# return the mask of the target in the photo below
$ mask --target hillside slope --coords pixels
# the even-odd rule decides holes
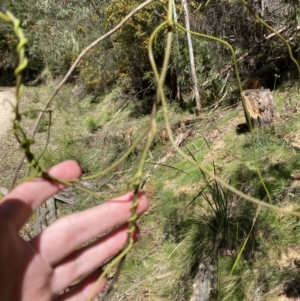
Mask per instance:
[[[112,293],[109,300],[190,300],[194,283],[202,279],[208,284],[211,300],[287,300],[300,297],[298,270],[300,254],[299,218],[258,207],[236,195],[204,175],[198,167],[188,162],[175,152],[165,134],[164,116],[161,108],[157,115],[158,131],[145,166],[144,189],[151,203],[150,210],[138,221],[142,237],[128,257],[120,279],[118,290]],[[182,151],[198,163],[207,168],[228,183],[247,194],[288,210],[299,210],[300,176],[300,161],[297,147],[300,134],[300,120],[296,105],[297,93],[275,92],[274,97],[281,117],[274,126],[257,129],[252,134],[246,133],[237,134],[237,126],[245,121],[241,104],[212,111],[208,110],[197,118],[175,106],[169,106],[169,116],[174,137]],[[142,103],[128,102],[118,89],[103,97],[82,96],[79,87],[65,86],[51,107],[51,134],[49,144],[40,162],[46,168],[65,159],[74,159],[81,163],[85,175],[94,174],[108,167],[125,153],[148,123],[148,116]],[[136,170],[146,140],[142,140],[135,149],[121,164],[106,175],[83,184],[96,191],[111,196],[126,189]],[[22,101],[23,127],[30,132],[37,116],[35,110],[40,109],[56,83],[44,87],[28,88]],[[8,186],[21,155],[12,135],[6,134],[1,145],[0,167],[1,171],[0,186]],[[75,192],[77,201],[74,205],[57,203],[57,214],[61,216],[103,202],[98,199],[80,192]],[[47,115],[39,128],[33,149],[38,155],[44,148],[49,121]],[[34,217],[27,226],[27,231],[35,233]],[[25,166],[20,173],[20,179],[27,174]],[[264,181],[259,178],[258,169]],[[291,98],[292,104],[286,101]],[[210,276],[206,277],[209,268]]]

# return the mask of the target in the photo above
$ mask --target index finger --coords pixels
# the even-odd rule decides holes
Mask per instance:
[[[34,210],[38,208],[42,204],[51,196],[66,188],[64,184],[42,178],[38,178],[22,184],[18,186],[14,189],[4,198],[0,204],[0,217],[9,221],[18,231],[32,214]],[[74,161],[66,161],[53,167],[48,171],[50,175],[61,179],[68,180],[78,178],[81,176],[81,169],[78,163]]]
[[[131,209],[134,196],[133,192],[130,192],[94,207],[63,217],[55,222],[32,240],[31,243],[34,247],[51,265],[55,265],[67,256],[87,242],[96,237],[101,236],[111,230],[127,222],[131,215]],[[139,192],[138,196],[139,200],[136,210],[139,215],[146,211],[148,207],[148,201],[145,195]]]

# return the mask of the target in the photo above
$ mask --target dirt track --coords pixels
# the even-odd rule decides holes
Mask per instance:
[[[0,92],[0,140],[12,127],[12,123],[11,121],[13,117],[12,107],[15,103],[16,99],[15,98],[14,89],[10,89],[8,88],[7,90],[1,89]]]

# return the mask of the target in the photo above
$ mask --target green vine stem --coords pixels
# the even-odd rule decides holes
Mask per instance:
[[[94,41],[83,50],[78,56],[75,61],[70,68],[55,90],[47,101],[44,107],[37,118],[34,128],[31,134],[31,140],[33,141],[39,124],[42,119],[44,114],[48,109],[53,100],[56,96],[62,87],[68,79],[79,63],[84,56],[88,51],[94,47],[99,43],[114,33],[118,30],[135,14],[146,6],[153,2],[155,0],[147,0],[141,4],[132,11],[118,24],[112,29],[108,32]],[[23,164],[24,160],[26,156],[24,155],[21,159],[16,169],[15,175],[12,181],[11,188],[15,185],[17,175]],[[7,21],[11,21],[10,18],[5,15],[5,13],[2,13],[5,17],[2,18]]]
[[[148,126],[122,157],[107,169],[93,176],[83,178],[87,181],[96,177],[100,177],[109,172],[125,160],[127,156],[131,153],[142,139],[146,136],[146,142],[137,171],[128,188],[134,191],[133,201],[130,210],[130,218],[128,219],[127,238],[122,250],[106,267],[98,279],[94,289],[87,300],[91,300],[97,286],[106,276],[111,269],[116,266],[116,273],[105,296],[115,287],[126,256],[133,246],[133,234],[136,229],[138,198],[138,192],[147,156],[157,130],[156,117],[157,106],[160,102],[162,105],[165,123],[168,135],[173,147],[185,160],[198,167],[205,173],[229,190],[247,200],[260,206],[268,208],[284,214],[294,215],[300,217],[300,213],[293,211],[288,211],[268,203],[259,200],[247,195],[233,187],[209,171],[204,167],[185,154],[175,143],[172,133],[169,120],[166,99],[163,89],[164,82],[167,72],[171,53],[172,39],[172,32],[174,24],[172,17],[172,0],[168,0],[168,11],[167,20],[163,22],[154,30],[149,39],[148,50],[149,59],[153,70],[157,86],[157,94],[156,101],[153,105]],[[110,35],[116,31],[136,13],[155,0],[147,0],[135,9],[122,20],[115,28],[96,40],[83,50],[47,102],[44,108],[39,115],[34,129],[31,138],[27,137],[21,126],[21,115],[19,112],[20,101],[24,87],[22,83],[22,73],[27,66],[28,62],[25,56],[25,46],[27,42],[20,27],[20,21],[2,6],[0,4],[0,16],[3,20],[13,23],[14,31],[19,40],[17,51],[19,59],[19,64],[15,71],[16,79],[16,97],[17,101],[14,108],[15,118],[13,122],[13,126],[14,134],[22,149],[29,165],[35,170],[34,176],[43,176],[53,180],[58,181],[67,185],[73,185],[77,188],[83,190],[88,193],[103,198],[104,196],[79,186],[78,180],[64,181],[50,176],[43,171],[31,150],[31,146],[39,123],[44,114],[52,101],[84,55],[93,47]],[[159,74],[153,54],[153,46],[154,40],[158,33],[167,28],[166,49],[161,74]],[[219,38],[191,31],[191,34],[216,41],[226,46],[231,52],[240,91],[242,91],[242,87],[238,69],[236,57],[232,46],[225,41]],[[252,129],[249,115],[246,109],[244,98],[242,101],[246,119],[249,129]],[[186,31],[184,27],[179,24],[175,24],[180,28]],[[291,56],[291,47],[287,45]],[[298,63],[296,62],[300,75],[300,69]],[[279,36],[277,32],[270,28]]]
[[[98,286],[112,268],[117,265],[117,269],[109,287],[103,296],[102,301],[106,298],[108,294],[112,291],[116,284],[125,260],[127,254],[133,246],[133,234],[136,229],[135,223],[138,217],[137,215],[138,195],[139,187],[145,163],[147,156],[157,130],[157,127],[155,118],[157,105],[160,101],[161,93],[158,91],[163,89],[163,85],[167,72],[171,52],[172,38],[172,0],[169,0],[171,13],[167,16],[171,18],[159,25],[151,35],[150,40],[152,41],[160,30],[168,26],[168,34],[167,38],[166,49],[161,75],[158,74],[157,70],[155,71],[157,75],[157,83],[158,87],[157,100],[153,105],[152,111],[150,116],[149,125],[149,131],[148,131],[146,144],[141,157],[138,169],[133,181],[134,188],[134,199],[130,210],[131,212],[131,216],[128,221],[128,225],[127,234],[128,232],[127,240],[120,254],[111,261],[97,280],[96,284],[87,301],[91,301],[97,286]],[[149,57],[154,61],[152,48],[149,48]],[[153,45],[150,41],[149,45]]]
[[[27,41],[20,26],[20,19],[15,18],[13,14],[2,6],[0,6],[0,17],[6,21],[12,23],[14,32],[20,42],[17,45],[17,51],[19,62],[17,68],[15,69],[16,83],[16,103],[13,109],[15,116],[13,122],[13,133],[19,144],[28,162],[28,166],[34,169],[33,177],[40,176],[47,176],[41,168],[30,149],[34,139],[29,139],[24,131],[21,126],[21,115],[19,111],[21,97],[24,89],[24,86],[22,82],[22,73],[28,65],[28,61],[25,55],[25,48]]]
[[[33,138],[37,130],[38,125],[43,116],[43,112],[47,110],[51,103],[70,76],[77,66],[81,60],[88,51],[94,47],[99,43],[105,39],[110,36],[118,30],[134,15],[141,10],[146,6],[153,2],[155,0],[147,0],[141,4],[128,14],[124,18],[123,20],[112,29],[94,41],[83,50],[78,56],[75,61],[70,68],[55,90],[46,103],[43,109],[37,119],[34,129],[32,133]]]
[[[253,152],[256,171],[260,180],[261,183],[267,195],[270,204],[272,202],[271,196],[264,181],[258,166],[257,164],[255,147],[253,130],[252,125],[250,118],[246,105],[245,99],[242,94],[242,104],[244,112],[248,127],[249,128],[252,139],[252,150]],[[223,44],[227,47],[228,47],[231,53],[234,65],[234,68],[238,82],[240,92],[242,92],[242,88],[237,61],[233,47],[227,42],[217,37],[212,36],[192,31],[189,31],[192,34],[208,39],[210,39]],[[187,29],[182,26],[183,25],[178,24],[178,27],[185,31],[188,31]]]
[[[233,48],[229,43],[220,38],[213,36],[207,35],[202,33],[191,31],[189,31],[184,27],[180,24],[177,24],[179,28],[186,32],[189,32],[194,35],[208,39],[215,41],[224,45],[230,50],[234,66],[235,73],[237,78],[240,93],[242,93],[242,86],[240,76],[239,74],[236,56]],[[252,131],[252,125],[249,114],[247,109],[246,104],[244,97],[242,97],[242,104],[244,112],[247,125],[250,132]]]
[[[295,216],[300,217],[300,213],[293,211],[285,210],[277,206],[265,202],[250,196],[240,191],[229,184],[211,172],[206,168],[200,164],[196,163],[193,159],[186,155],[175,143],[172,133],[168,116],[167,104],[165,96],[163,90],[159,84],[160,80],[158,74],[156,65],[154,59],[151,59],[151,55],[152,49],[153,39],[150,39],[149,44],[149,54],[150,62],[154,71],[155,76],[158,83],[158,90],[160,94],[160,98],[162,103],[164,117],[165,121],[165,125],[167,130],[168,136],[172,145],[177,152],[177,153],[181,155],[185,160],[201,169],[204,173],[208,175],[213,179],[214,179],[225,188],[239,196],[243,199],[247,200],[259,206],[270,209],[282,214]],[[226,42],[215,37],[206,36],[216,41],[220,40],[221,43]],[[204,34],[194,32],[190,32],[198,36],[206,37]],[[238,74],[238,79],[240,90],[242,90],[241,83],[240,79]],[[232,47],[227,43],[229,45],[229,49],[232,49],[234,55]],[[181,26],[182,30],[186,30],[185,28]],[[234,65],[237,66],[236,60]],[[160,26],[160,31],[162,28]]]

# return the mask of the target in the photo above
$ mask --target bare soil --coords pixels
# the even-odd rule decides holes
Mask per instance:
[[[10,88],[7,90],[1,91],[2,89],[0,88],[0,139],[11,129],[12,125],[11,119],[12,121],[13,117],[13,107],[15,104],[16,100],[14,92],[14,89]]]

